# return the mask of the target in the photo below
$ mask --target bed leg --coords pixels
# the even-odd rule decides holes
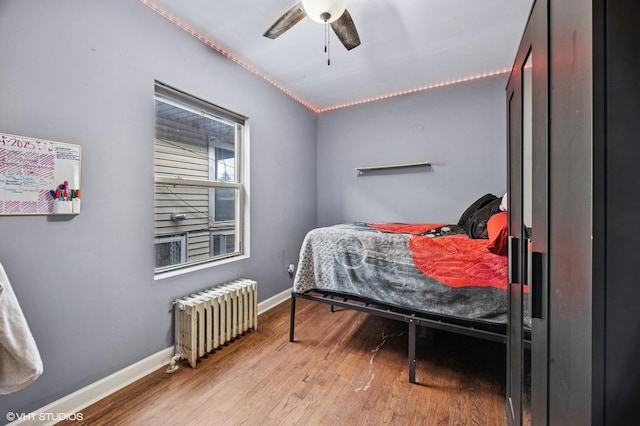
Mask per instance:
[[[409,380],[411,384],[416,384],[415,372],[416,366],[416,324],[414,320],[410,318],[409,323],[409,346],[408,350],[409,372]]]
[[[291,300],[290,322],[290,329],[289,340],[290,342],[294,342],[294,336],[295,316],[296,302],[296,298],[294,293],[292,293]]]

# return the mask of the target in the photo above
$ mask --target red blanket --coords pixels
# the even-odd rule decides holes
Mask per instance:
[[[427,275],[451,287],[465,287],[469,286],[492,287],[507,290],[507,257],[493,254],[487,249],[487,239],[471,239],[465,234],[435,236],[428,232],[447,225],[439,224],[368,224],[379,231],[395,233],[412,234],[409,241],[409,248],[412,253],[415,266]]]

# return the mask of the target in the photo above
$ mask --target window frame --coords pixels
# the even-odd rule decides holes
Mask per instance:
[[[210,250],[208,258],[189,261],[187,254],[186,261],[179,264],[158,268],[154,268],[154,275],[156,279],[180,274],[237,260],[248,258],[248,234],[245,227],[249,214],[246,202],[247,193],[245,181],[248,181],[248,157],[247,153],[248,135],[248,118],[225,109],[156,81],[154,96],[154,101],[160,101],[233,126],[235,131],[235,182],[226,182],[215,180],[216,176],[206,179],[187,177],[162,175],[156,174],[154,164],[154,189],[157,185],[180,186],[189,186],[205,188],[235,189],[234,228],[225,231],[235,236],[235,248],[233,252],[212,256]],[[184,251],[188,253],[189,239],[189,231],[185,231]],[[225,232],[210,224],[208,230],[209,234]],[[166,235],[156,234],[154,229],[154,239],[170,237],[177,232],[171,232]],[[154,195],[154,208],[156,208],[156,195]],[[209,216],[213,218],[214,212],[209,211]]]

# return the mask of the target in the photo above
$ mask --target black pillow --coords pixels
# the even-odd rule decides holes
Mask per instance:
[[[497,198],[497,196],[490,194],[486,194],[481,197],[472,203],[465,211],[460,218],[458,225],[466,228],[467,223],[476,212],[484,207],[489,203]]]
[[[462,226],[469,237],[476,239],[488,239],[489,235],[487,232],[487,222],[491,216],[500,212],[500,204],[503,200],[492,194],[485,194],[472,203],[464,212],[458,221],[458,225]]]
[[[475,239],[488,239],[487,222],[489,218],[500,211],[501,198],[496,198],[495,200],[491,201],[475,212],[465,224],[464,229],[469,237]]]

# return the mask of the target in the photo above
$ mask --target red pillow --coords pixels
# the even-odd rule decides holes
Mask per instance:
[[[489,252],[500,255],[506,255],[507,253],[508,220],[507,212],[500,212],[491,216],[487,222],[487,229],[489,241],[488,246]]]

